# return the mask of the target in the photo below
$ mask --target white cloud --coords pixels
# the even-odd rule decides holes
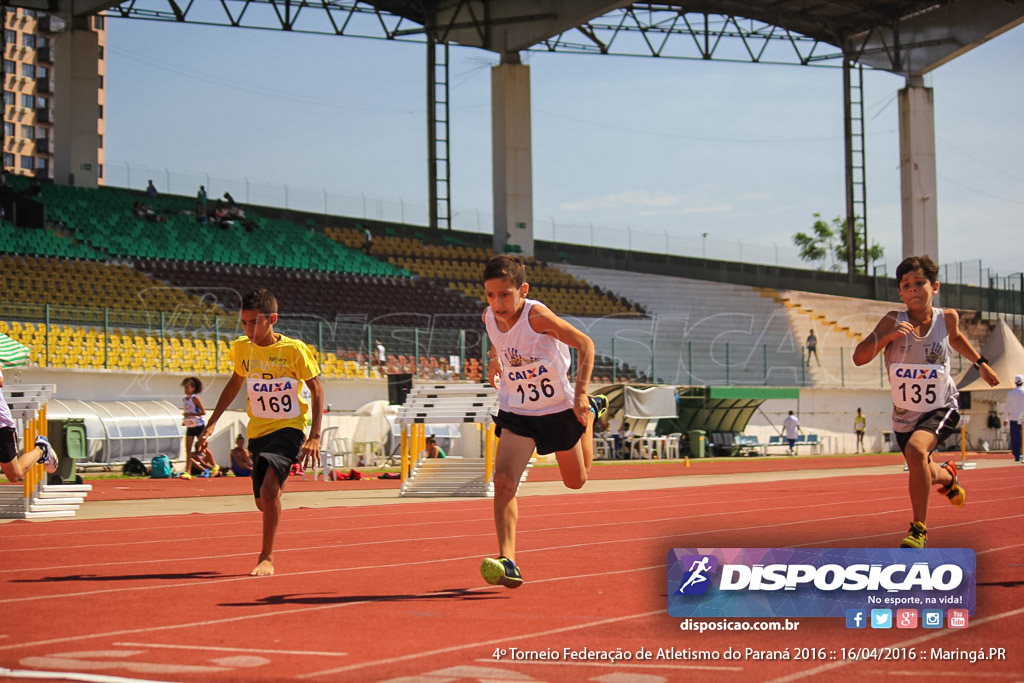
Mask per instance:
[[[576,202],[567,202],[559,205],[559,209],[570,211],[583,211],[595,209],[657,207],[668,207],[676,205],[684,201],[684,197],[680,195],[672,195],[664,193],[653,193],[643,190],[631,190],[587,199]]]
[[[739,199],[746,200],[771,200],[775,195],[771,192],[764,191],[766,192],[762,192],[746,193],[741,195]]]
[[[639,215],[643,216],[664,215],[679,215],[696,214],[719,213],[726,213],[732,211],[732,205],[723,204],[721,205],[681,207],[676,209],[650,210],[640,211]]]

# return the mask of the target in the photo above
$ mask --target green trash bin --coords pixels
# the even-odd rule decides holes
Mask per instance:
[[[689,445],[689,451],[691,456],[697,458],[701,458],[705,457],[707,444],[706,437],[706,430],[690,430],[687,432]]]
[[[49,477],[50,483],[82,484],[81,476],[77,474],[77,462],[87,458],[87,448],[86,431],[83,418],[70,418],[63,420],[48,420],[48,438],[58,457],[58,467],[56,472]]]

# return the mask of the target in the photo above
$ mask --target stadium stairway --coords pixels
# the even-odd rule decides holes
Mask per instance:
[[[645,308],[652,315],[649,320],[591,320],[581,321],[594,338],[616,338],[615,358],[633,364],[641,372],[650,368],[653,341],[657,381],[670,383],[712,385],[799,385],[809,381],[801,362],[802,341],[795,337],[784,306],[762,297],[753,287],[561,264],[562,269],[603,288],[610,289]],[[603,355],[611,355],[608,347],[597,350]]]

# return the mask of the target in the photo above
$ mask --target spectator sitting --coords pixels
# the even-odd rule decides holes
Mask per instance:
[[[250,477],[252,469],[251,453],[245,447],[245,435],[239,434],[236,439],[236,446],[230,451],[231,465],[231,469],[236,477]]]
[[[437,444],[435,435],[430,435],[426,441],[425,453],[427,458],[446,458],[446,453]]]
[[[228,203],[229,208],[237,208],[237,204],[229,192],[225,192],[223,197]]]

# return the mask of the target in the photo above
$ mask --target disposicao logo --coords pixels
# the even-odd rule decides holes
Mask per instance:
[[[711,586],[710,575],[716,572],[718,565],[718,558],[713,555],[692,555],[679,558],[680,565],[690,566],[683,578],[683,582],[678,591],[682,595],[692,596],[705,594]]]
[[[874,611],[904,609],[920,610],[927,608],[960,609],[966,614],[973,614],[975,607],[975,553],[969,549],[896,549],[890,548],[860,549],[826,548],[817,549],[765,548],[672,549],[668,555],[667,580],[668,612],[676,617],[842,617],[852,629],[861,627],[849,621],[854,611],[861,611],[866,617]],[[892,618],[885,627],[871,620],[870,627],[892,628]]]

